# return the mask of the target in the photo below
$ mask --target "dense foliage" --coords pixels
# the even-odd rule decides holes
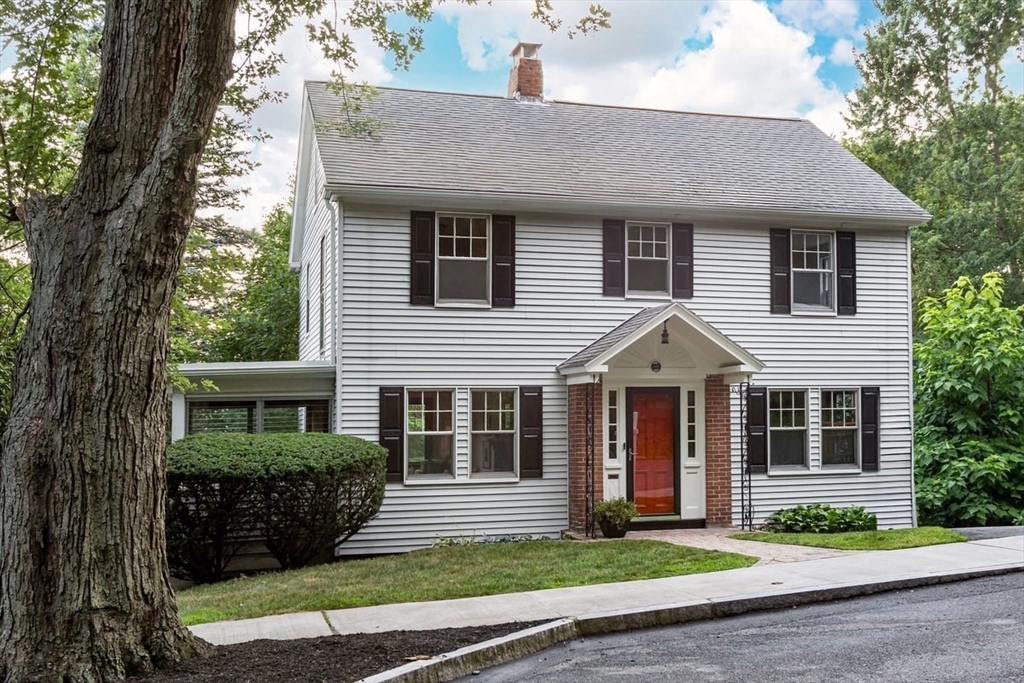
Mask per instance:
[[[915,471],[920,523],[950,526],[1024,523],[1024,306],[1014,309],[1003,305],[1003,280],[996,272],[983,276],[980,287],[964,276],[940,296],[923,301],[921,323],[925,338],[915,345],[915,449]]]
[[[385,493],[386,451],[378,445],[349,436],[326,434],[238,434],[214,433],[189,436],[168,446],[167,542],[170,566],[175,573],[200,583],[220,580],[232,559],[248,543],[259,539],[284,568],[296,568],[331,558],[335,549],[377,515]]]
[[[873,531],[877,529],[877,518],[873,513],[869,513],[861,506],[842,508],[834,508],[827,504],[816,503],[805,506],[801,505],[777,511],[768,517],[762,526],[763,530],[780,533],[836,533],[856,531]]]
[[[849,123],[856,137],[847,143],[854,153],[935,217],[912,231],[912,257],[914,301],[938,294],[959,276],[979,277],[990,270],[1007,274],[1006,301],[1014,305],[1024,303],[1024,94],[1006,73],[1024,58],[1024,0],[877,0],[882,19],[867,31],[865,45],[856,60],[863,81],[850,99]]]
[[[224,330],[214,347],[214,361],[273,361],[298,359],[298,351],[300,295],[298,274],[290,270],[288,255],[292,214],[282,206],[277,206],[264,221],[263,233],[254,237],[255,251],[243,268],[242,289],[234,298],[230,307],[223,319]]]

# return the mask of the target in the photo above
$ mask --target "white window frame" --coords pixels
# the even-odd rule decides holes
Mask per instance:
[[[837,295],[837,269],[836,236],[835,231],[790,229],[789,250],[790,272],[790,295],[791,313],[798,315],[835,315]],[[831,269],[827,271],[823,269],[796,268],[793,260],[794,244],[794,237],[798,234],[802,235],[806,234],[827,235],[830,241]],[[831,295],[831,307],[795,303],[795,276],[797,272],[808,273],[829,273],[831,277],[830,287]]]
[[[492,230],[493,223],[491,214],[484,214],[449,212],[438,212],[435,214],[434,231],[435,276],[434,281],[435,288],[434,295],[435,307],[466,308],[492,308],[492,282],[493,235]],[[481,261],[486,261],[486,301],[452,301],[442,300],[440,296],[440,277],[441,261],[466,261],[464,260]],[[441,240],[440,229],[440,219],[449,217],[453,219],[464,218],[485,218],[487,223],[486,237],[487,253],[485,257],[477,257],[441,256],[440,251]]]
[[[485,479],[518,480],[519,476],[519,438],[520,420],[519,391],[518,387],[469,387],[468,392],[468,430],[469,434],[468,447],[468,474],[470,479],[477,480]],[[473,396],[474,392],[513,392],[513,412],[514,428],[510,430],[485,430],[478,432],[473,429]],[[473,434],[508,434],[513,434],[512,441],[513,472],[485,472],[473,473]]]
[[[624,258],[625,263],[624,280],[625,293],[627,297],[650,298],[671,298],[672,290],[672,224],[654,221],[627,221],[625,231]],[[664,261],[666,278],[666,290],[662,291],[630,290],[629,268],[631,260],[652,261]],[[664,259],[656,257],[630,256],[630,227],[644,227],[663,228],[665,232],[665,241],[666,255]],[[655,238],[654,244],[659,243]],[[642,237],[640,244],[644,244]]]
[[[861,425],[861,405],[859,388],[841,387],[837,388],[827,387],[819,389],[818,424],[819,437],[818,441],[819,445],[818,461],[822,470],[832,471],[836,470],[853,471],[861,471],[861,445],[860,441]],[[854,409],[855,423],[853,427],[848,426],[838,427],[826,427],[824,414],[826,409],[824,397],[825,392],[842,392],[854,394]],[[824,434],[826,430],[845,431],[852,430],[854,434],[854,462],[850,464],[825,464],[824,459]]]
[[[456,458],[458,431],[458,416],[457,393],[454,387],[405,387],[403,425],[404,436],[403,443],[403,479],[406,483],[433,482],[446,482],[456,479]],[[410,393],[422,393],[425,392],[449,393],[451,397],[451,431],[413,431],[409,429]],[[419,435],[451,435],[450,473],[409,474],[409,449],[410,437]]]
[[[811,416],[810,405],[810,393],[808,389],[802,388],[794,388],[780,387],[778,388],[769,388],[767,398],[768,405],[767,436],[767,460],[769,473],[792,473],[809,471],[811,467],[810,436],[811,430],[810,420]],[[804,397],[804,427],[772,427],[771,394],[785,392],[796,394],[802,393]],[[772,435],[773,431],[804,431],[804,463],[800,465],[773,465],[772,460]]]

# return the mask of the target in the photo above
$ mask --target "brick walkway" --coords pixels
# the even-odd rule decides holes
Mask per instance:
[[[858,551],[848,551],[741,540],[729,538],[732,534],[740,533],[739,529],[708,528],[704,529],[662,530],[648,531],[630,531],[627,537],[633,539],[649,539],[707,549],[738,553],[759,558],[758,565],[796,562],[857,554]]]

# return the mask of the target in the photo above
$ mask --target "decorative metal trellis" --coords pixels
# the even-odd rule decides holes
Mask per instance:
[[[595,443],[594,433],[595,419],[595,407],[594,390],[597,385],[596,378],[586,385],[585,400],[585,530],[587,535],[592,538],[596,538],[594,519],[593,515],[594,495]]]
[[[740,527],[747,530],[753,530],[754,510],[751,485],[751,474],[748,459],[747,402],[747,394],[751,383],[746,381],[733,386],[731,392],[738,396],[739,436],[740,478]]]

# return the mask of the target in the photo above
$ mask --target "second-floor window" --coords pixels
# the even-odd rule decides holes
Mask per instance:
[[[437,213],[429,211],[412,211],[410,218],[410,304],[414,306],[462,306],[478,308],[513,308],[516,303],[516,218],[511,215],[456,213]]]
[[[857,314],[857,281],[856,236],[854,232],[797,230],[774,228],[769,231],[770,261],[770,309],[773,314],[795,314],[852,316]]]
[[[607,297],[624,297],[690,299],[694,297],[694,225],[689,223],[669,223],[604,219],[602,225],[603,266],[602,279],[603,295]]]
[[[627,261],[626,276],[628,293],[668,295],[670,275],[669,268],[669,256],[670,226],[665,224],[649,224],[627,223]]]
[[[437,303],[490,305],[490,220],[488,216],[476,215],[453,215],[437,214]]]
[[[831,233],[793,231],[791,235],[792,269],[792,302],[795,309],[833,311],[834,267],[834,258],[833,237]]]

